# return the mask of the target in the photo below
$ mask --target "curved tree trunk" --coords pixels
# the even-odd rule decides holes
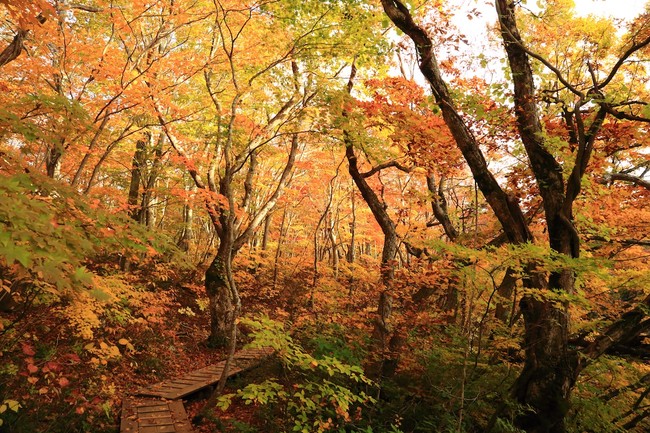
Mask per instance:
[[[573,380],[573,359],[568,350],[568,319],[565,308],[547,300],[525,297],[521,306],[526,324],[525,346],[526,352],[526,364],[516,384],[514,393],[519,403],[528,405],[532,410],[517,418],[517,425],[531,432],[563,432],[563,421]],[[532,241],[533,237],[519,205],[514,197],[503,190],[489,169],[476,139],[461,116],[441,75],[433,49],[433,42],[425,30],[414,22],[407,7],[400,0],[381,0],[384,10],[391,20],[414,41],[420,57],[420,68],[431,87],[444,119],[465,159],[478,186],[500,222],[509,242],[519,244]],[[535,104],[532,76],[525,53],[510,51],[515,45],[506,41],[516,30],[513,11],[512,16],[500,13],[502,28],[509,26],[503,33],[515,83],[515,95],[518,126],[534,172],[541,187],[551,239],[551,247],[562,253],[567,252],[566,243],[573,240],[570,230],[574,227],[557,211],[564,208],[564,185],[558,163],[543,147],[541,130]],[[530,265],[523,283],[532,290],[545,290],[550,284]],[[550,285],[560,290],[571,290],[574,279],[566,271],[551,276]],[[497,9],[514,8],[513,4],[506,0],[497,0]],[[510,20],[504,25],[504,16]]]
[[[390,338],[393,331],[390,322],[392,306],[392,282],[394,278],[395,262],[399,246],[399,240],[394,223],[387,212],[384,204],[366,181],[366,176],[359,171],[358,160],[354,150],[354,144],[348,131],[344,130],[345,153],[348,163],[348,170],[353,180],[384,234],[384,239],[381,257],[381,278],[382,290],[380,294],[374,332],[381,355],[379,374],[383,376],[389,376],[396,370],[398,358],[395,354],[400,341],[397,336]],[[353,65],[347,88],[348,94],[351,92],[357,68]],[[344,109],[343,116],[347,118],[348,112]]]
[[[591,345],[580,352],[570,349],[568,344],[569,322],[567,305],[550,300],[553,296],[573,293],[575,277],[571,269],[562,269],[552,272],[547,278],[531,264],[525,270],[523,284],[534,293],[524,296],[520,304],[525,323],[524,348],[526,352],[525,366],[514,386],[513,394],[518,403],[530,409],[516,416],[515,424],[529,433],[560,433],[565,431],[565,417],[569,407],[571,391],[581,370],[614,343],[650,327],[650,320],[644,320],[643,308],[639,307],[616,322]],[[551,249],[570,258],[578,258],[580,248],[579,237],[572,220],[572,205],[580,191],[581,181],[589,162],[596,135],[600,129],[607,113],[612,110],[602,98],[593,99],[597,106],[592,122],[585,127],[582,109],[592,101],[592,97],[574,88],[560,76],[557,77],[578,97],[573,110],[575,120],[571,139],[576,148],[574,167],[565,184],[561,165],[546,148],[544,135],[537,109],[533,74],[529,61],[530,52],[526,50],[518,31],[515,15],[516,2],[509,0],[495,0],[503,40],[513,78],[517,127],[542,197]],[[499,221],[509,242],[519,244],[533,241],[528,225],[516,200],[499,186],[486,164],[485,159],[474,136],[461,117],[441,76],[433,50],[434,43],[425,30],[414,22],[408,8],[399,0],[381,0],[387,16],[414,41],[420,60],[419,67],[429,83],[446,123],[471,170],[477,184]],[[597,84],[594,77],[593,95],[597,96],[610,79]],[[633,46],[637,50],[650,43],[649,39]],[[629,49],[625,56],[635,51]]]

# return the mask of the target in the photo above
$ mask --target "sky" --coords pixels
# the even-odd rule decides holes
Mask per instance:
[[[599,15],[608,16],[616,18],[629,19],[638,15],[643,9],[646,3],[646,0],[574,0],[576,5],[576,11],[582,15],[592,14]]]

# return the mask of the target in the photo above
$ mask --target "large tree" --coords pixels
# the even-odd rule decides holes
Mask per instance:
[[[495,1],[501,37],[505,48],[514,93],[514,111],[518,132],[543,203],[550,250],[569,258],[577,258],[580,253],[580,238],[573,219],[573,207],[600,131],[607,116],[647,122],[647,118],[631,110],[627,100],[612,100],[604,95],[608,86],[634,54],[650,43],[650,38],[640,31],[628,42],[607,73],[599,73],[590,68],[591,80],[571,82],[549,61],[531,51],[522,40],[517,24],[516,3],[509,0]],[[530,432],[563,432],[572,389],[580,372],[592,361],[614,344],[637,335],[650,327],[642,307],[635,308],[613,324],[582,351],[574,350],[569,345],[568,303],[559,299],[574,292],[575,272],[567,267],[553,270],[547,274],[530,262],[523,279],[529,292],[519,301],[525,324],[524,346],[526,355],[523,369],[513,388],[513,397],[528,409],[516,417],[516,425]],[[437,104],[480,189],[500,223],[509,242],[516,244],[530,243],[534,239],[521,207],[514,195],[502,188],[488,166],[479,142],[463,116],[442,74],[436,58],[434,41],[424,27],[416,23],[406,5],[398,0],[381,0],[384,10],[393,23],[412,39],[419,58],[419,68],[430,85]],[[542,125],[531,59],[539,61],[556,75],[558,81],[574,95],[569,121],[571,140],[575,148],[570,172],[565,176],[560,159],[550,151],[547,136]],[[641,301],[646,309],[650,302],[649,297]]]

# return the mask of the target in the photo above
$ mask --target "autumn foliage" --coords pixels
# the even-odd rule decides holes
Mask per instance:
[[[141,386],[177,376],[227,357],[229,349],[247,344],[275,348],[274,358],[262,367],[230,380],[219,397],[206,390],[185,401],[196,431],[327,432],[646,432],[650,426],[650,318],[650,197],[648,60],[650,33],[648,9],[628,21],[578,14],[571,0],[542,1],[534,8],[497,0],[497,22],[490,23],[482,8],[464,10],[454,2],[324,0],[107,1],[0,1],[0,432],[115,432],[119,427],[122,398]],[[461,19],[485,28],[483,47],[462,29]]]

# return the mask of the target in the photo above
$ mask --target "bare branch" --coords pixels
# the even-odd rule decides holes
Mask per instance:
[[[620,68],[625,62],[633,53],[650,44],[650,36],[649,36],[638,44],[633,44],[619,59],[610,72],[607,78],[597,86],[597,89],[601,89],[605,87],[613,79]]]
[[[599,182],[605,184],[614,181],[620,181],[629,182],[633,184],[644,188],[650,190],[650,181],[644,179],[640,177],[620,172],[622,173],[611,173],[604,175],[602,180]]]
[[[407,167],[403,165],[396,161],[392,160],[378,165],[374,167],[369,171],[361,174],[362,178],[367,178],[384,169],[394,167],[401,171],[408,173],[412,171],[412,167]]]

